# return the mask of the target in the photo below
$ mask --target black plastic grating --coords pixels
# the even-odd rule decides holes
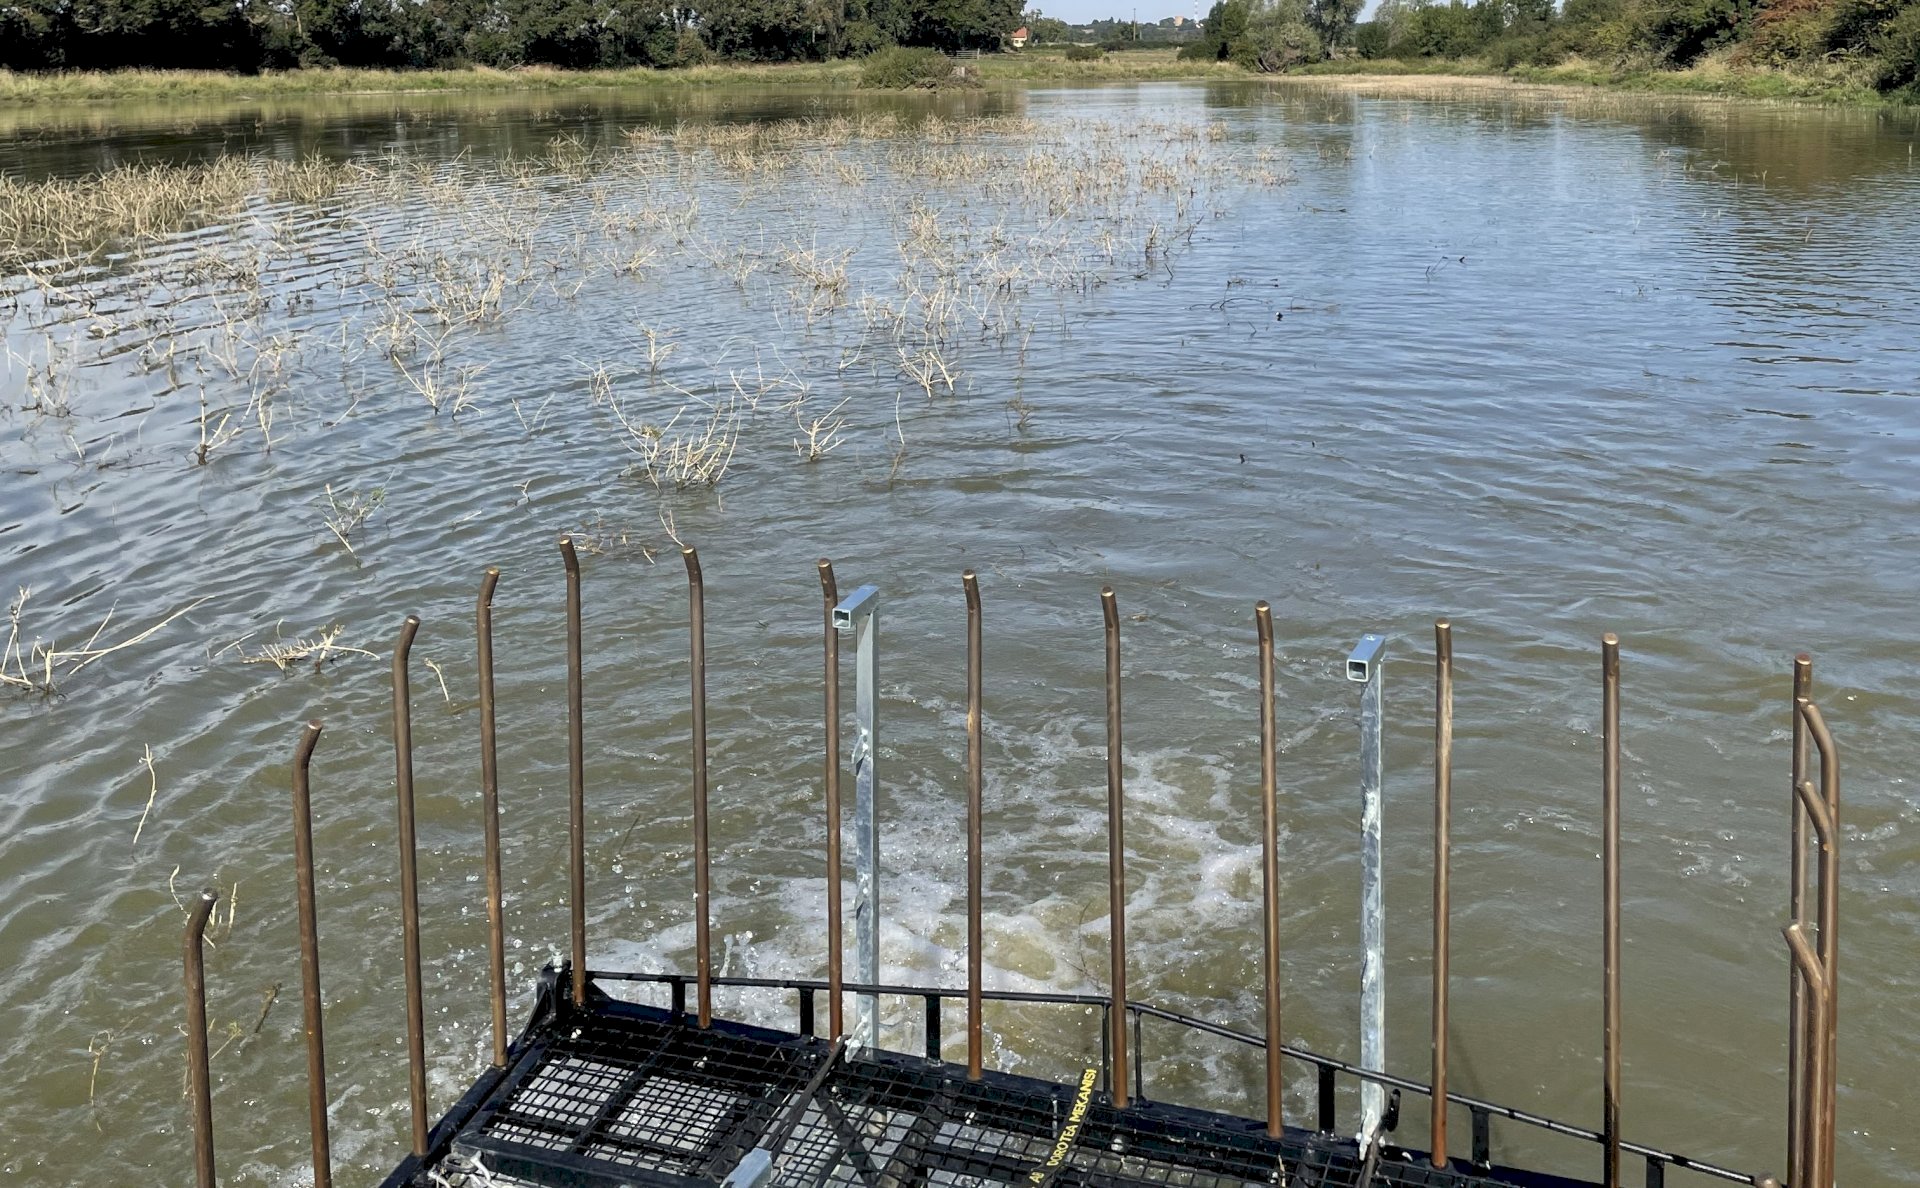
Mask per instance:
[[[512,1068],[450,1130],[437,1149],[452,1153],[411,1181],[398,1174],[387,1187],[412,1184],[692,1188],[721,1183],[754,1146],[771,1147],[784,1117],[798,1115],[774,1153],[770,1188],[1363,1188],[1474,1188],[1495,1183],[1570,1188],[1576,1182],[1525,1173],[1438,1169],[1391,1148],[1373,1170],[1364,1168],[1351,1139],[1292,1130],[1276,1141],[1251,1119],[1152,1103],[1117,1111],[1097,1092],[1061,1165],[1044,1170],[1072,1107],[1076,1087],[994,1072],[974,1083],[956,1066],[888,1052],[868,1058],[841,1057],[810,1098],[805,1091],[830,1050],[822,1040],[718,1021],[706,1031],[663,1010],[595,996],[583,1012],[551,999],[516,1048]],[[487,1169],[461,1176],[461,1158]]]
[[[602,1103],[623,1085],[633,1070],[630,1066],[606,1063],[561,1054],[542,1065],[531,1081],[513,1100],[510,1111],[515,1120],[538,1124],[563,1135],[583,1130],[592,1124]]]
[[[607,1133],[620,1139],[664,1145],[690,1156],[706,1153],[722,1138],[728,1125],[742,1112],[747,1100],[740,1092],[659,1075],[644,1080],[607,1123]]]

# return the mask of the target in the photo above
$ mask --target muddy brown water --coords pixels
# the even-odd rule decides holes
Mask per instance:
[[[1356,698],[1338,663],[1360,632],[1388,633],[1389,1066],[1426,1076],[1432,619],[1452,617],[1458,656],[1454,1087],[1588,1126],[1600,1112],[1599,635],[1617,630],[1625,653],[1625,1128],[1629,1137],[1750,1170],[1783,1170],[1788,664],[1804,648],[1846,759],[1840,1176],[1850,1184],[1919,1184],[1910,1086],[1920,1066],[1920,626],[1911,599],[1920,578],[1920,176],[1913,115],[1532,92],[1430,94],[1172,84],[992,92],[953,101],[766,92],[341,101],[258,108],[43,110],[7,116],[0,170],[17,181],[234,153],[357,160],[378,176],[307,206],[265,203],[112,259],[5,269],[0,577],[29,589],[21,643],[111,644],[202,598],[152,637],[0,705],[0,1169],[8,1185],[185,1183],[190,1163],[181,1086],[178,898],[211,884],[238,898],[209,955],[218,1151],[228,1184],[300,1184],[307,1159],[286,776],[300,721],[325,719],[313,785],[338,1180],[372,1184],[405,1148],[405,1075],[385,662],[347,650],[319,671],[245,662],[278,635],[384,654],[405,613],[423,616],[414,675],[432,1102],[448,1106],[488,1051],[471,612],[481,567],[497,563],[502,789],[514,1007],[565,942],[565,741],[559,531],[585,533],[592,952],[596,962],[691,967],[684,578],[668,532],[700,545],[709,587],[717,964],[732,974],[816,976],[823,967],[816,557],[884,588],[886,974],[904,980],[962,978],[963,567],[980,571],[987,621],[987,953],[990,985],[1097,991],[1105,973],[1101,584],[1117,589],[1125,631],[1133,994],[1247,1027],[1260,1001],[1254,601],[1272,600],[1280,644],[1286,1033],[1336,1056],[1357,1051]],[[1151,1096],[1257,1113],[1251,1057],[1147,1028]],[[1097,1018],[990,1013],[995,1064],[1063,1076],[1098,1046]],[[649,482],[637,451],[711,425],[735,450],[717,488]],[[886,113],[909,127],[814,132],[733,158],[726,138],[625,132]],[[1496,1156],[1595,1175],[1596,1150],[1497,1125]],[[343,549],[325,527],[327,489],[381,502]],[[248,429],[197,465],[201,396]],[[788,1003],[723,993],[725,1012],[784,1023]],[[808,424],[838,446],[804,459]]]

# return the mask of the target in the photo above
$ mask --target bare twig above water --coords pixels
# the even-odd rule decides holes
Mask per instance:
[[[324,496],[327,506],[324,516],[324,524],[352,557],[358,558],[351,539],[354,533],[384,502],[385,488],[376,488],[364,494],[357,491],[348,493],[344,499],[335,496],[330,484],[326,484]]]
[[[424,663],[434,674],[443,694],[443,699],[447,704],[451,704],[451,697],[441,667],[433,660],[423,654],[422,658]]]
[[[149,776],[150,787],[148,796],[129,848],[137,848],[139,839],[157,798],[157,774],[154,764],[154,758],[150,745],[145,745],[141,764]]]

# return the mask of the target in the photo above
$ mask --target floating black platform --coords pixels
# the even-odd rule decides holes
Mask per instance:
[[[1424,1153],[1381,1144],[1370,1159],[1351,1137],[1292,1127],[1273,1139],[1260,1121],[1151,1101],[1116,1109],[1091,1068],[1084,1087],[991,1071],[969,1081],[965,1068],[927,1057],[885,1051],[855,1054],[818,1037],[716,1019],[703,1030],[688,1012],[613,999],[590,982],[585,1007],[574,1007],[561,976],[545,975],[532,1021],[512,1047],[506,1067],[487,1072],[435,1128],[427,1159],[408,1158],[386,1181],[384,1188],[566,1185],[570,1188],[683,1188],[732,1182],[740,1188],[1200,1188],[1284,1185],[1300,1188],[1474,1188],[1481,1185],[1586,1188],[1585,1181],[1465,1160],[1434,1168]],[[1662,1153],[1649,1163],[1673,1164],[1744,1182],[1747,1177]],[[757,1149],[765,1151],[769,1174],[757,1177],[742,1163]],[[686,980],[670,979],[679,1005]]]

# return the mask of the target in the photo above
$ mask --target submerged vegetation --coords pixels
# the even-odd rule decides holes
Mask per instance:
[[[536,155],[484,161],[393,156],[349,163],[226,158],[206,165],[121,168],[87,178],[0,182],[0,311],[7,337],[0,401],[22,430],[7,451],[18,466],[157,470],[286,492],[296,531],[326,565],[378,564],[388,522],[385,450],[428,449],[441,431],[491,435],[513,475],[498,505],[530,508],[558,450],[617,486],[671,537],[675,509],[752,470],[851,465],[870,482],[892,483],[908,464],[916,418],[948,416],[984,364],[1017,377],[1012,391],[991,391],[993,430],[1018,438],[1039,413],[1016,385],[1033,338],[1065,328],[1072,298],[1105,285],[1164,275],[1196,230],[1251,188],[1284,184],[1289,172],[1276,150],[1232,143],[1222,124],[871,117],[641,127],[595,139],[558,134]],[[0,684],[39,690],[93,662],[102,633],[77,650],[30,638],[21,601]],[[700,327],[659,321],[685,276],[742,314]],[[246,608],[219,629],[228,639],[284,616],[314,623],[331,617],[304,607]],[[624,308],[621,288],[656,313],[583,334],[575,318]],[[48,628],[84,638],[92,624],[50,622]],[[288,465],[315,467],[290,486]]]

